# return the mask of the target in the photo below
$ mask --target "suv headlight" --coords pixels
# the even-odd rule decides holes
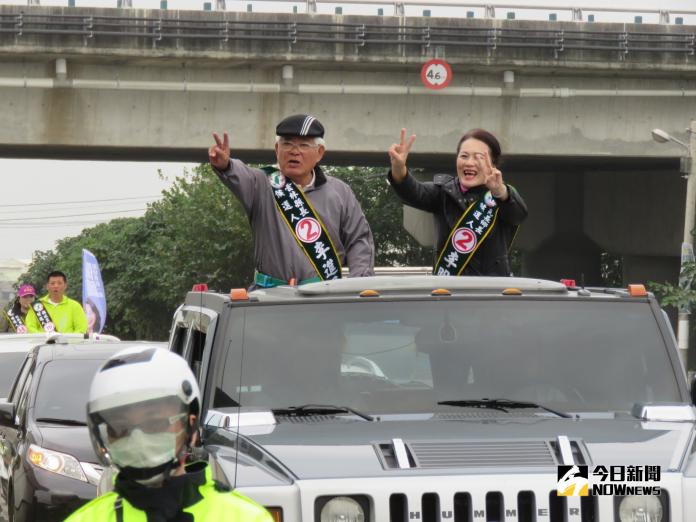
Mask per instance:
[[[317,500],[317,506],[319,513],[318,522],[364,522],[368,519],[366,515],[367,505],[367,499],[360,497],[359,499],[346,496],[338,496],[334,497],[323,497]]]
[[[79,461],[73,456],[40,447],[32,443],[28,449],[27,458],[31,464],[44,470],[78,480],[88,482]]]
[[[619,517],[621,522],[661,522],[663,518],[663,509],[659,497],[655,496],[627,496],[621,502],[619,506]]]

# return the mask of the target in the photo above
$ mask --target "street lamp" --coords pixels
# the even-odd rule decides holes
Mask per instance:
[[[693,237],[692,233],[695,224],[696,210],[696,170],[693,156],[696,151],[696,121],[692,119],[688,130],[689,140],[688,144],[674,137],[660,129],[652,129],[652,138],[659,143],[675,142],[686,150],[686,157],[682,157],[681,172],[687,179],[683,242],[681,250],[681,257],[682,269],[685,262],[693,261]],[[688,367],[689,325],[690,303],[679,309],[678,320],[678,344],[684,368],[688,372]],[[680,280],[680,285],[689,283]]]

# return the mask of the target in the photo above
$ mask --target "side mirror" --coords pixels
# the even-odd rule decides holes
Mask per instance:
[[[15,415],[16,410],[14,404],[6,401],[0,401],[0,426],[11,427],[15,427]]]

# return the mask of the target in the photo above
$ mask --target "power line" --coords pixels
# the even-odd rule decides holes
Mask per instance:
[[[51,219],[86,216],[105,215],[129,212],[142,212],[147,209],[142,208],[137,209],[111,210],[113,211],[74,214],[70,214],[47,216],[19,218],[12,218],[0,219],[0,223],[9,223],[20,224],[25,222],[32,221]]]
[[[0,230],[25,229],[33,228],[40,229],[38,228],[81,227],[100,224],[109,222],[107,221],[85,221],[84,222],[78,221],[55,222],[49,223],[0,223]]]
[[[70,204],[95,203],[99,202],[120,201],[160,198],[161,194],[157,195],[149,196],[131,197],[119,198],[83,200],[75,201],[68,201],[37,203],[2,204],[0,205],[2,208],[13,207],[43,206],[63,205]]]
[[[112,209],[117,212],[119,207],[132,204],[145,205],[149,206],[157,201],[153,201],[135,202],[118,202],[120,201],[89,204],[76,205],[76,204],[58,208],[58,207],[43,208],[29,207],[20,210],[19,208],[3,209],[0,205],[0,219],[8,218],[12,218],[24,216],[29,217],[40,214],[47,213],[65,213],[82,212],[105,211]]]

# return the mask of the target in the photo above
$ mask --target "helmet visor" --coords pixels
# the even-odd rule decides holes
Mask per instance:
[[[188,409],[177,396],[156,399],[140,402],[92,413],[91,419],[97,430],[104,445],[108,448],[110,443],[128,436],[136,429],[146,434],[155,434],[167,432],[179,433],[185,428]]]

